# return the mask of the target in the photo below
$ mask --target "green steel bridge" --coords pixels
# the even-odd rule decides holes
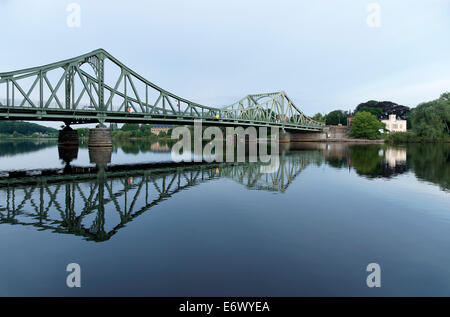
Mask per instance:
[[[126,66],[103,49],[99,49],[90,53],[66,60],[42,66],[15,71],[0,73],[0,120],[27,120],[62,121],[67,124],[108,122],[123,123],[160,123],[186,125],[192,125],[195,120],[201,120],[204,125],[234,126],[277,127],[285,130],[310,131],[322,131],[323,125],[304,114],[283,91],[279,92],[248,95],[232,105],[221,107],[204,106],[177,96],[157,86]]]
[[[163,201],[169,199],[185,189],[222,178],[230,179],[244,186],[249,190],[264,190],[284,193],[291,183],[308,165],[320,160],[320,153],[313,151],[303,151],[292,154],[283,154],[270,165],[259,163],[186,163],[182,165],[177,163],[129,165],[100,167],[73,167],[63,170],[59,169],[7,172],[0,174],[0,224],[7,224],[34,227],[38,230],[46,230],[57,233],[78,235],[87,240],[99,242],[108,240],[127,224]]]

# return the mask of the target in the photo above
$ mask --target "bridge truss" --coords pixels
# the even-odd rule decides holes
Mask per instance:
[[[90,53],[66,60],[42,66],[16,71],[0,73],[0,119],[63,121],[67,123],[121,122],[150,123],[193,124],[193,120],[201,119],[205,125],[246,126],[276,126],[287,129],[313,131],[321,131],[323,127],[321,123],[317,122],[302,113],[284,92],[253,95],[249,95],[234,104],[224,107],[211,107],[202,105],[180,97],[165,90],[147,80],[102,49],[98,49]]]

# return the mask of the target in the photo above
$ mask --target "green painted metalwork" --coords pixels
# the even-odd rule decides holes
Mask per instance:
[[[231,105],[224,107],[215,107],[205,106],[180,97],[165,90],[147,80],[126,66],[103,49],[99,49],[90,53],[48,65],[10,72],[0,73],[0,119],[63,121],[69,123],[117,122],[191,124],[200,118],[205,125],[246,126],[277,126],[284,129],[318,131],[323,130],[323,125],[307,116],[294,104],[284,92],[250,95]]]

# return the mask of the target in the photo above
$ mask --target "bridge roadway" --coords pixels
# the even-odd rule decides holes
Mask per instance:
[[[115,122],[120,123],[159,123],[181,125],[192,125],[195,120],[202,120],[203,125],[232,126],[278,127],[284,130],[320,132],[323,128],[322,124],[305,115],[283,91],[271,93],[248,95],[233,104],[223,107],[215,107],[205,106],[177,96],[157,86],[126,66],[103,49],[99,49],[90,53],[66,60],[42,66],[15,71],[0,73],[0,120],[23,120],[62,121],[66,124]]]

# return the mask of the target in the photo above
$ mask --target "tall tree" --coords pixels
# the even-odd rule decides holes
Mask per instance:
[[[339,125],[337,124],[347,125],[347,113],[346,111],[338,110],[334,110],[327,114],[326,117],[325,121],[326,125]]]
[[[450,137],[450,93],[443,93],[439,99],[421,104],[412,110],[410,115],[411,125],[414,132],[421,137],[428,140],[437,140]]]
[[[383,109],[380,107],[374,107],[362,106],[356,111],[363,111],[368,112],[374,115],[379,119],[382,114]]]
[[[320,122],[325,122],[326,117],[327,116],[321,113],[316,113],[312,118],[317,121]]]
[[[352,121],[350,133],[353,136],[359,138],[375,139],[379,138],[381,134],[379,130],[384,128],[385,124],[379,121],[376,116],[368,112],[362,112],[357,112],[354,117]]]

